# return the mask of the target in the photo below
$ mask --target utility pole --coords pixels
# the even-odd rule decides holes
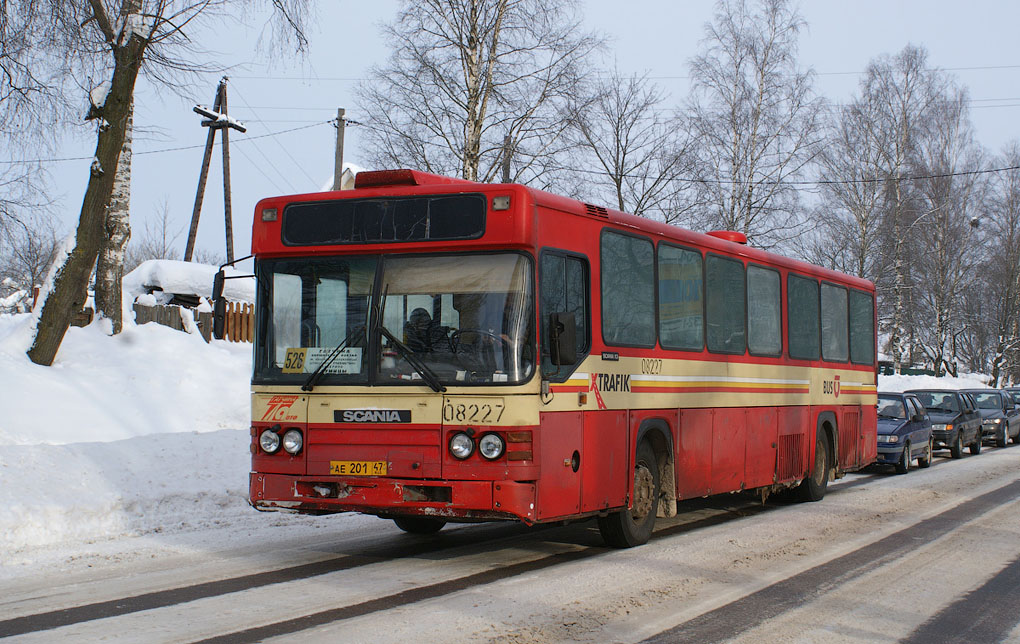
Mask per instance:
[[[336,124],[337,132],[336,140],[335,161],[333,190],[342,190],[344,133],[345,123],[345,108],[338,108],[337,113],[337,120]]]
[[[510,135],[507,135],[504,140],[502,165],[503,179],[503,183],[510,183],[511,180],[510,175],[511,139]]]
[[[221,129],[223,140],[223,175],[227,262],[233,261],[232,221],[229,173],[229,144],[227,132],[232,128],[244,133],[246,129],[241,123],[230,118],[227,114],[227,77],[223,77],[219,83],[212,110],[201,106],[194,106],[193,111],[207,118],[200,123],[209,129],[203,159],[185,254],[184,261],[192,260],[200,215],[216,131]]]
[[[226,259],[228,263],[234,261],[232,224],[229,149],[229,127],[222,127],[222,159],[223,193],[226,251]],[[221,82],[222,91],[221,110],[216,110],[226,117],[228,113],[226,85],[226,77]]]

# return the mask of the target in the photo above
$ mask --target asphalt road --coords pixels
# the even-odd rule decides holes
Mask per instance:
[[[933,467],[900,476],[880,467],[831,483],[824,501],[806,504],[733,495],[684,503],[678,518],[660,520],[651,543],[628,551],[605,548],[592,522],[532,528],[513,524],[452,525],[432,537],[407,536],[385,521],[358,522],[345,529],[295,539],[282,528],[268,536],[225,538],[221,544],[144,558],[125,540],[123,555],[86,567],[52,567],[0,584],[0,637],[17,641],[204,642],[298,641],[349,642],[979,642],[1020,641],[1020,447],[1008,447],[957,460],[937,457]]]

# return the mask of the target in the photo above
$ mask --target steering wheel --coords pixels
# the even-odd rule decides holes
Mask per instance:
[[[494,350],[498,348],[501,351],[509,349],[510,343],[500,335],[489,331],[477,328],[462,328],[451,333],[449,340],[454,353],[457,353],[461,344],[461,336],[464,334],[474,334],[481,338],[486,338],[493,346]]]

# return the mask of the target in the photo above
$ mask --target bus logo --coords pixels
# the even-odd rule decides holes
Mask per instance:
[[[298,399],[298,395],[275,395],[268,402],[266,411],[261,420],[266,421],[295,420],[297,415],[287,415],[293,405]]]
[[[334,422],[353,423],[411,423],[411,410],[378,410],[354,409],[352,410],[334,410]]]
[[[833,394],[837,399],[840,394],[840,376],[836,374],[832,380],[823,381],[823,394]]]

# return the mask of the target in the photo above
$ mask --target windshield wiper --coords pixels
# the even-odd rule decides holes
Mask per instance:
[[[399,340],[387,329],[383,325],[379,325],[379,332],[386,337],[404,358],[415,370],[429,386],[433,391],[439,393],[446,392],[446,387],[441,384],[436,373],[409,348]]]
[[[349,345],[355,338],[359,334],[363,334],[365,330],[365,325],[360,325],[351,331],[347,337],[331,351],[329,355],[323,360],[309,376],[301,388],[304,391],[311,391],[315,385],[325,372],[328,367]]]
[[[422,378],[434,392],[441,393],[446,392],[446,387],[441,384],[438,377],[432,369],[415,355],[413,351],[394,336],[383,324],[383,318],[389,286],[387,283],[379,300],[373,303],[372,330],[373,339],[376,331],[386,336],[397,350]]]
[[[895,415],[883,414],[878,414],[879,419],[880,418],[893,419],[899,420],[903,420],[903,418]]]

